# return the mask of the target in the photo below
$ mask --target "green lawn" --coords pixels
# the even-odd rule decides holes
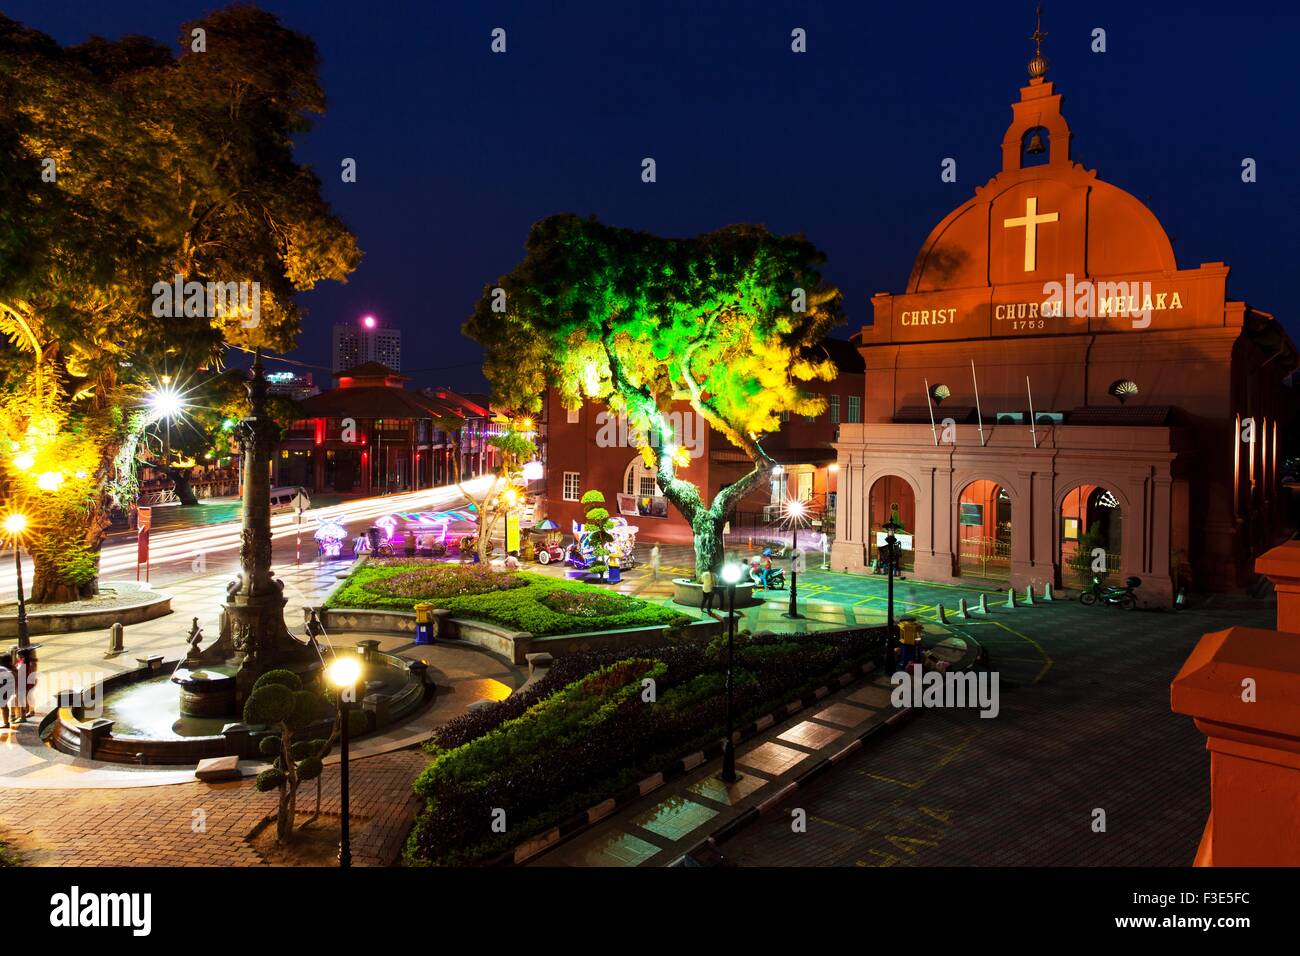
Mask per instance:
[[[540,636],[652,626],[672,626],[690,622],[691,618],[670,608],[617,593],[607,588],[524,572],[494,571],[481,565],[458,565],[416,560],[366,564],[354,570],[327,602],[326,607],[412,611],[414,604],[422,602],[452,611],[457,617],[480,620]]]

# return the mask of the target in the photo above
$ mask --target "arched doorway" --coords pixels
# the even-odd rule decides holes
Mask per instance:
[[[1095,574],[1104,581],[1120,575],[1122,554],[1122,508],[1116,495],[1105,487],[1093,484],[1085,484],[1072,489],[1062,500],[1060,511],[1060,564],[1063,586],[1084,588]]]
[[[957,507],[958,545],[958,567],[960,575],[1006,580],[1010,575],[1012,519],[1012,503],[1008,491],[995,481],[979,479],[968,484],[960,494]]]
[[[879,478],[873,483],[869,496],[869,564],[875,568],[879,549],[886,533],[883,526],[892,519],[904,529],[895,532],[901,545],[900,568],[906,571],[913,571],[915,563],[914,537],[916,530],[916,517],[915,496],[909,483],[900,476],[888,475]]]

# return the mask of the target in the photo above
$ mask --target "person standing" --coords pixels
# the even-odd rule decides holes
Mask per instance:
[[[657,581],[659,576],[660,570],[661,556],[659,546],[657,543],[651,548],[650,558],[652,581]]]
[[[3,722],[3,728],[8,729],[11,725],[11,717],[18,717],[13,713],[17,697],[16,691],[17,681],[12,654],[0,654],[0,718]]]
[[[711,569],[706,569],[701,576],[702,595],[703,597],[702,609],[707,613],[712,614],[712,609],[715,592],[715,580],[714,575]]]

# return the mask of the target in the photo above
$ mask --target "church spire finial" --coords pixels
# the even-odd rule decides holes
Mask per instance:
[[[1040,81],[1048,70],[1049,61],[1042,54],[1041,49],[1042,41],[1049,35],[1041,29],[1042,4],[1037,5],[1037,19],[1035,33],[1029,37],[1035,42],[1036,48],[1035,53],[1028,63],[1028,70],[1032,81]]]

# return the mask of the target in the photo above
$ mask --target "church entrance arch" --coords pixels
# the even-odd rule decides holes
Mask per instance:
[[[912,571],[915,565],[916,501],[911,485],[904,479],[895,475],[884,475],[875,480],[869,494],[869,532],[868,549],[870,567],[876,567],[886,533],[885,526],[891,519],[904,529],[895,533],[901,545],[900,568],[906,571]]]
[[[1102,485],[1082,484],[1069,491],[1062,500],[1060,511],[1060,561],[1062,584],[1067,587],[1087,587],[1094,575],[1104,582],[1116,583],[1121,570],[1123,523],[1122,507],[1116,495]]]
[[[986,479],[977,479],[966,485],[957,499],[957,525],[958,571],[960,575],[1007,581],[1010,576],[1013,509],[1010,496],[1006,489],[997,482]]]

